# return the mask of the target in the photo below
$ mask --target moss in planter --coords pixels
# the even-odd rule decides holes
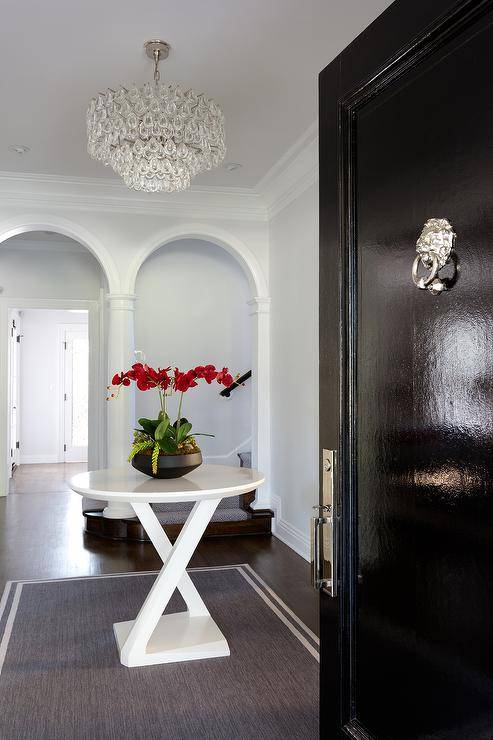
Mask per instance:
[[[190,437],[186,442],[178,445],[178,451],[174,454],[178,455],[193,454],[201,451],[194,437]],[[149,437],[141,432],[135,431],[134,434],[134,445],[148,441]],[[153,446],[148,447],[148,448],[141,450],[139,454],[152,456]],[[173,456],[173,455],[162,450],[159,451],[159,456]]]

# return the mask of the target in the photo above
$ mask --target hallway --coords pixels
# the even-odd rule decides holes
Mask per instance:
[[[151,543],[132,543],[102,539],[84,533],[80,496],[69,490],[67,479],[86,468],[85,464],[55,464],[51,465],[20,465],[11,481],[11,495],[0,500],[0,594],[8,580],[65,577],[156,570],[160,568],[161,563]],[[243,536],[237,537],[207,538],[201,542],[190,563],[190,567],[247,563],[265,580],[308,627],[318,634],[318,612],[317,595],[310,585],[310,566],[306,561],[274,536]]]
[[[52,464],[21,464],[15,470],[13,476],[10,480],[9,490],[9,494],[20,494],[57,493],[70,492],[68,481],[70,477],[80,472],[87,470],[87,463],[54,463]]]

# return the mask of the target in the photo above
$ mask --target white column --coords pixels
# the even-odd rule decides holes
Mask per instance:
[[[247,303],[251,307],[252,327],[252,421],[253,425],[252,444],[252,466],[265,474],[266,482],[257,492],[252,508],[270,508],[270,303],[271,299],[264,297],[255,297]]]
[[[107,297],[108,307],[108,358],[109,380],[116,372],[127,371],[135,361],[134,324],[134,317],[135,295],[109,293]],[[122,388],[119,398],[108,401],[108,467],[116,467],[128,464],[127,459],[133,439],[133,430],[135,426],[135,396],[133,386]],[[104,510],[104,516],[110,518],[122,518],[135,517],[135,513],[130,504],[118,502],[109,504]]]

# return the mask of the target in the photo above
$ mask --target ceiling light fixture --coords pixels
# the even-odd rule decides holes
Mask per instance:
[[[30,151],[30,147],[29,147],[25,145],[11,145],[7,148],[11,151],[19,155],[22,155],[27,153]]]
[[[153,40],[145,43],[144,47],[148,56],[154,61],[154,84],[146,83],[141,89],[134,85],[128,89],[121,87],[116,91],[109,89],[91,100],[87,114],[88,151],[91,156],[109,166],[122,177],[128,188],[150,192],[183,190],[190,186],[191,180],[198,174],[220,164],[225,157],[224,115],[218,105],[206,96],[190,90],[184,91],[178,84],[162,84],[158,67],[160,60],[168,57],[170,46],[162,40]]]

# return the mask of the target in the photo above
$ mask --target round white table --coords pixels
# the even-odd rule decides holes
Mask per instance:
[[[70,488],[80,494],[98,500],[130,503],[164,564],[141,608],[135,620],[113,624],[122,664],[131,667],[224,656],[229,656],[230,652],[227,641],[215,623],[186,571],[187,566],[222,497],[234,496],[254,490],[264,482],[265,476],[254,469],[204,464],[184,477],[172,479],[152,479],[129,466],[92,471],[74,476],[70,482]],[[174,544],[170,542],[150,503],[195,502],[190,514]],[[168,615],[162,615],[176,587],[187,605],[187,611]]]

